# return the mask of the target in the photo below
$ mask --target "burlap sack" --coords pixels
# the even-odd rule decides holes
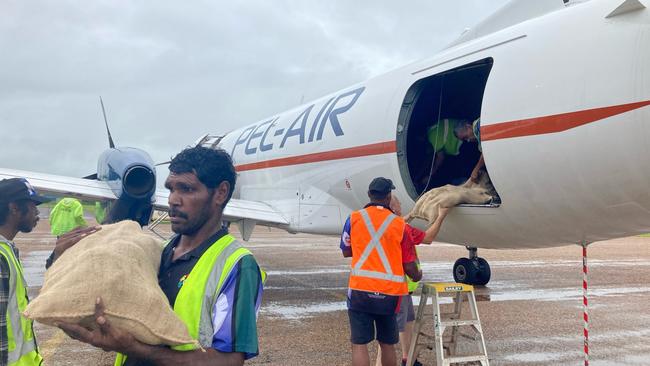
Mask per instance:
[[[195,343],[189,335],[185,324],[176,316],[159,286],[157,276],[163,244],[144,232],[137,223],[130,220],[110,225],[104,225],[100,231],[85,238],[64,253],[45,274],[44,284],[38,296],[27,306],[24,315],[39,322],[52,325],[57,322],[70,322],[90,327],[94,326],[94,310],[96,298],[101,297],[105,306],[105,313],[111,325],[131,332],[138,341],[153,345],[163,344],[172,345]]]
[[[462,186],[447,185],[432,189],[421,196],[416,202],[415,206],[405,218],[408,223],[413,219],[418,218],[426,220],[431,224],[435,221],[438,215],[439,207],[453,207],[457,205],[465,203],[476,204],[483,204],[489,202],[492,198],[489,192],[491,184],[487,173],[482,172],[479,178],[479,183],[475,184],[469,180]]]

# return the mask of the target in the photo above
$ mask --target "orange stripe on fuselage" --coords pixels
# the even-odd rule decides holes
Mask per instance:
[[[559,132],[590,123],[646,106],[650,105],[650,101],[639,102],[567,113],[493,124],[481,127],[481,140],[486,141],[543,134]],[[244,171],[287,166],[333,160],[392,153],[397,152],[395,140],[379,143],[323,152],[276,159],[259,162],[244,164],[236,166],[236,170],[240,172]]]
[[[481,140],[484,141],[527,136],[560,132],[616,115],[646,106],[650,105],[650,101],[645,101],[641,102],[613,106],[586,110],[540,117],[514,121],[492,124],[481,127]]]
[[[236,170],[239,172],[250,170],[294,165],[349,158],[376,155],[396,152],[396,141],[384,142],[342,149],[283,158],[275,159],[259,162],[244,164],[236,166]]]

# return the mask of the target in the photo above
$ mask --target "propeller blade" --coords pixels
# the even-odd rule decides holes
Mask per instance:
[[[111,148],[115,148],[115,144],[114,143],[108,126],[107,119],[103,102],[103,101],[100,95],[100,102],[106,127],[109,141],[109,147]]]

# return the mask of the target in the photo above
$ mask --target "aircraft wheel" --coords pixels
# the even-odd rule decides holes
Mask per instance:
[[[489,264],[485,259],[481,257],[477,257],[476,259],[476,263],[478,266],[478,279],[476,283],[474,284],[482,286],[486,285],[489,281],[491,277],[491,270]]]
[[[491,275],[490,267],[487,261],[480,257],[473,259],[466,258],[459,258],[455,263],[453,269],[454,278],[456,282],[474,285],[478,285],[483,286],[489,282]]]
[[[476,280],[477,274],[477,266],[475,266],[469,258],[460,258],[454,263],[453,272],[455,281],[459,283],[473,284]]]

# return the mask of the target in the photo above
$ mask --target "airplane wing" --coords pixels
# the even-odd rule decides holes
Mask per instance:
[[[23,177],[43,195],[58,197],[65,196],[78,198],[83,200],[106,201],[113,201],[117,198],[107,183],[102,181],[40,173],[9,169],[0,168],[0,179]],[[231,199],[224,211],[224,219],[239,225],[243,236],[247,240],[256,224],[267,226],[282,227],[290,223],[276,210],[264,202],[236,199]],[[157,189],[155,195],[154,208],[163,211],[168,211],[168,191],[164,189]]]
[[[40,194],[57,197],[61,196],[74,197],[87,200],[106,201],[116,200],[116,197],[106,182],[102,181],[71,177],[40,173],[17,170],[0,168],[0,179],[17,178],[26,178],[32,186],[36,188]]]
[[[223,216],[224,220],[231,222],[237,222],[241,220],[252,220],[261,225],[274,226],[279,226],[288,225],[289,223],[280,213],[264,202],[238,199],[232,198],[228,203],[224,211]],[[158,210],[165,211],[169,210],[168,201],[168,191],[158,189],[155,194],[156,198],[154,208]]]

